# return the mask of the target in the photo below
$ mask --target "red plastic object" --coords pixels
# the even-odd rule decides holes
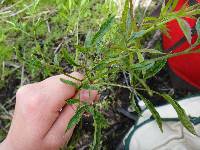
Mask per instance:
[[[198,53],[194,53],[192,54],[187,54],[170,58],[168,60],[168,64],[172,71],[179,77],[184,80],[188,83],[197,88],[200,89],[200,54]],[[168,52],[170,51],[173,53],[175,53],[183,51],[190,47],[190,45],[187,41],[183,33],[176,20],[174,20],[166,24],[167,28],[168,28],[168,32],[171,37],[172,38],[170,38],[165,35],[163,35],[163,45],[164,51]],[[192,39],[192,44],[194,44],[197,39],[198,35],[195,31],[196,20],[194,19],[188,18],[184,18],[189,24],[193,32]],[[184,4],[188,2],[188,6],[189,4],[188,0],[179,0],[179,2],[175,10],[176,11],[180,9],[183,5]],[[193,49],[193,50],[200,49],[200,45]],[[196,2],[200,3],[200,0],[196,0]]]

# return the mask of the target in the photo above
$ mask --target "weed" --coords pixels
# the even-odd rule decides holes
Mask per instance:
[[[5,87],[5,83],[10,81],[5,78],[15,75],[15,78],[21,81],[20,85],[30,82],[40,80],[52,75],[60,73],[65,73],[72,70],[83,72],[86,76],[81,85],[77,86],[72,82],[61,79],[62,82],[75,86],[79,89],[97,90],[101,93],[104,89],[111,89],[114,87],[120,87],[128,89],[131,93],[130,98],[130,103],[140,114],[140,109],[136,106],[135,97],[142,99],[157,122],[162,132],[162,122],[159,114],[156,110],[151,102],[142,93],[146,92],[150,96],[155,95],[159,95],[172,105],[176,111],[182,124],[192,133],[196,134],[194,129],[188,117],[185,112],[176,101],[174,101],[168,94],[155,92],[145,83],[148,79],[156,75],[165,65],[168,58],[175,56],[191,53],[200,52],[191,50],[200,43],[199,38],[196,43],[186,50],[179,53],[164,53],[156,49],[149,49],[144,46],[145,39],[150,36],[154,31],[159,30],[167,32],[165,24],[170,21],[176,19],[183,31],[189,43],[191,43],[191,31],[183,18],[186,17],[194,17],[200,13],[199,5],[195,5],[190,7],[183,7],[180,11],[173,12],[178,0],[170,0],[167,4],[163,6],[159,17],[148,16],[148,12],[140,15],[133,13],[134,7],[131,0],[126,0],[121,17],[116,17],[117,9],[115,3],[111,0],[102,1],[98,0],[93,1],[87,0],[36,0],[31,2],[24,0],[15,1],[13,0],[3,0],[0,11],[0,38],[0,63],[3,67],[0,71],[1,77],[1,87]],[[79,123],[84,112],[88,112],[93,116],[94,122],[94,133],[93,142],[90,148],[96,150],[101,148],[101,130],[107,127],[107,121],[102,114],[101,111],[106,104],[102,101],[92,106],[86,103],[81,103],[76,99],[71,99],[67,104],[79,104],[78,109],[75,116],[71,120],[66,130]],[[117,79],[119,73],[127,74],[127,80],[126,84],[118,84]],[[200,21],[197,21],[196,29],[199,34]]]

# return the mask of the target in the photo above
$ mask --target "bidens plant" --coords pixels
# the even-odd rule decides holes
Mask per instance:
[[[195,18],[196,15],[200,14],[200,8],[199,3],[190,7],[183,6],[181,10],[177,11],[173,11],[178,3],[178,0],[169,0],[167,4],[162,6],[161,12],[159,17],[145,17],[139,20],[134,17],[132,0],[126,0],[121,18],[117,19],[111,13],[96,33],[89,31],[86,37],[84,45],[76,45],[76,52],[74,57],[66,52],[64,53],[67,60],[74,68],[74,69],[85,73],[85,79],[81,81],[81,85],[79,86],[72,82],[67,80],[61,79],[62,82],[74,86],[78,89],[99,90],[114,87],[118,87],[127,88],[131,93],[130,97],[131,101],[130,103],[140,115],[140,110],[137,105],[135,99],[137,97],[144,101],[146,107],[150,110],[158,125],[161,131],[163,131],[162,126],[162,120],[159,114],[154,107],[150,100],[149,100],[141,94],[145,92],[150,96],[156,94],[160,96],[172,105],[184,127],[193,134],[196,134],[193,126],[190,121],[190,119],[180,105],[167,94],[160,93],[152,90],[146,83],[147,79],[152,77],[160,71],[165,65],[168,58],[190,53],[198,53],[200,50],[192,50],[199,44],[200,40],[199,38],[194,44],[191,44],[192,35],[190,27],[183,17],[190,17]],[[157,29],[167,33],[165,25],[168,22],[175,19],[177,20],[186,38],[191,45],[187,50],[177,53],[164,53],[155,49],[149,49],[144,47],[144,39]],[[100,149],[101,145],[101,130],[106,127],[106,120],[100,111],[101,101],[93,106],[86,103],[82,103],[77,99],[72,99],[67,101],[68,104],[78,104],[78,108],[75,115],[71,120],[67,128],[68,129],[79,123],[84,111],[92,114],[94,121],[94,129],[95,127],[93,142],[91,149]],[[128,79],[126,84],[118,84],[116,80],[120,72],[126,74]],[[196,25],[196,30],[200,36],[200,22],[199,18]]]

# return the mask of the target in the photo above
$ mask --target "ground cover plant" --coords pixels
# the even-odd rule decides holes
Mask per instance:
[[[19,1],[1,1],[0,18],[1,33],[0,46],[1,82],[0,84],[3,90],[12,80],[7,78],[15,78],[18,86],[31,82],[40,80],[52,75],[62,73],[68,76],[67,72],[74,71],[78,71],[85,74],[85,78],[79,86],[67,80],[61,79],[61,82],[74,86],[78,89],[98,90],[101,93],[108,90],[114,93],[116,88],[124,88],[130,91],[130,105],[139,115],[141,111],[137,104],[137,100],[141,98],[157,122],[160,129],[162,132],[162,120],[151,101],[147,98],[156,95],[161,97],[173,106],[177,113],[180,120],[186,129],[193,134],[196,134],[190,119],[185,112],[175,100],[170,95],[153,90],[147,83],[148,80],[156,75],[166,64],[168,58],[186,54],[199,52],[199,50],[193,51],[193,48],[199,44],[199,39],[186,50],[175,54],[171,53],[163,53],[158,47],[152,48],[145,47],[145,42],[147,38],[152,36],[155,31],[159,30],[167,34],[167,30],[165,24],[173,19],[177,20],[188,42],[191,43],[192,35],[190,27],[183,17],[191,17],[195,18],[200,12],[200,8],[199,4],[188,7],[184,6],[181,10],[174,12],[178,0],[169,0],[167,4],[163,3],[160,15],[157,17],[150,16],[148,10],[136,11],[134,13],[134,5],[131,0],[125,0],[123,12],[118,12],[116,3],[111,0],[104,1],[98,0],[91,1],[87,0],[70,0],[66,1],[62,0],[36,0],[31,2],[23,0]],[[81,117],[87,112],[93,117],[94,132],[93,141],[89,148],[93,149],[101,149],[102,145],[101,135],[103,129],[108,127],[107,119],[103,115],[102,110],[108,108],[108,101],[102,99],[99,103],[92,105],[82,103],[77,99],[71,99],[65,102],[70,105],[75,104],[79,105],[77,112],[66,128],[66,130],[81,122]],[[4,137],[9,126],[9,117],[0,122],[6,127],[1,131]],[[8,109],[14,107],[3,104],[1,110],[2,114],[8,114],[3,116],[10,116]],[[125,83],[118,83],[119,74],[123,74],[125,78]],[[198,20],[196,25],[196,29],[199,35],[200,21]],[[70,150],[75,147],[69,146]],[[75,141],[71,141],[72,146]]]

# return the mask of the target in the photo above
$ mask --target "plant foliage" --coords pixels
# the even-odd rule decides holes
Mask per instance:
[[[195,135],[195,131],[185,112],[176,101],[172,99],[169,95],[153,91],[146,81],[157,74],[165,65],[168,58],[188,53],[199,52],[199,50],[192,51],[195,46],[200,43],[199,39],[185,51],[173,54],[164,53],[157,49],[150,49],[145,47],[144,40],[154,32],[160,30],[166,33],[167,31],[165,24],[170,21],[177,20],[188,42],[191,44],[192,36],[191,30],[188,24],[183,18],[188,17],[196,18],[200,13],[200,8],[199,4],[188,7],[185,6],[178,11],[174,11],[177,4],[178,0],[169,0],[167,4],[163,4],[161,11],[160,16],[156,17],[149,16],[137,17],[131,0],[125,0],[124,8],[120,17],[116,15],[117,10],[113,0],[108,0],[104,2],[97,0],[93,1],[87,0],[37,0],[31,1],[21,0],[17,1],[11,0],[3,0],[0,12],[0,64],[2,64],[1,77],[1,83],[8,75],[13,75],[22,81],[27,76],[32,82],[57,73],[63,73],[74,70],[84,72],[85,78],[79,85],[67,80],[61,79],[61,81],[71,86],[75,86],[78,89],[97,90],[101,91],[108,88],[118,87],[127,88],[131,93],[131,104],[139,114],[140,112],[135,97],[140,98],[151,112],[157,122],[160,129],[162,130],[162,119],[152,104],[141,92],[146,92],[150,97],[157,93],[173,106],[177,113],[180,120],[185,128]],[[92,106],[88,104],[82,103],[77,99],[71,99],[65,102],[69,105],[77,105],[77,109],[76,113],[66,128],[68,129],[79,123],[84,112],[90,113],[93,117],[94,123],[94,137],[90,149],[101,149],[101,130],[107,127],[107,122],[101,112],[102,101]],[[120,72],[127,74],[128,82],[125,84],[118,84],[117,79]],[[196,26],[197,33],[200,35],[200,22],[198,18]]]

